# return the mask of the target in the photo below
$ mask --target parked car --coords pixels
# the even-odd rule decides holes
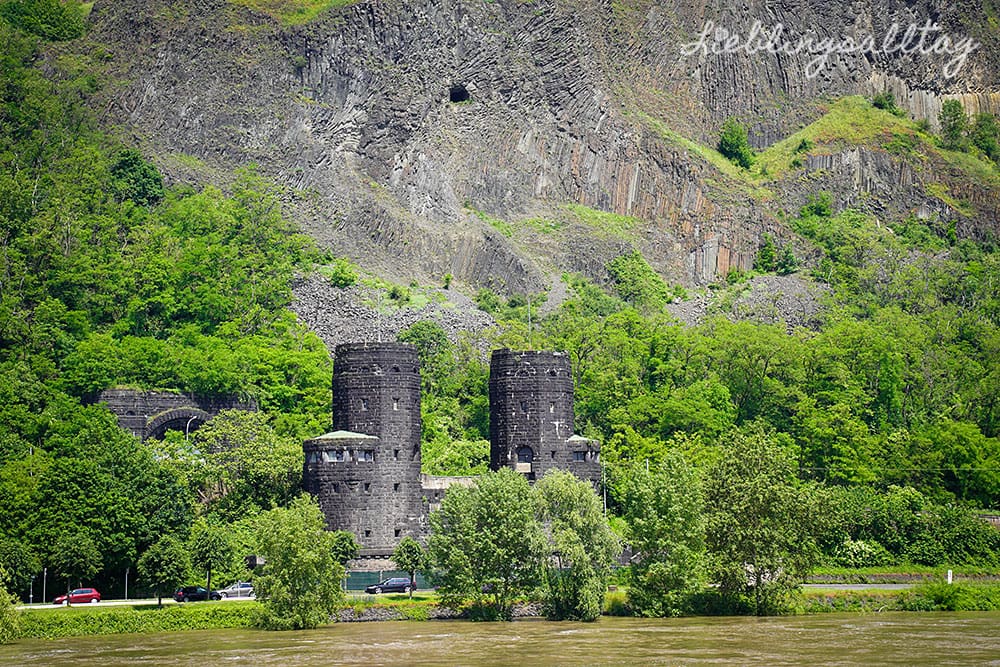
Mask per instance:
[[[173,597],[177,602],[204,601],[208,599],[215,600],[221,600],[221,595],[216,590],[210,593],[204,587],[198,586],[187,586],[176,591]]]
[[[101,599],[101,595],[97,589],[93,588],[80,588],[70,591],[68,597],[69,603],[73,604],[82,603],[98,603]],[[67,595],[59,595],[53,601],[54,604],[66,604],[67,600]]]
[[[395,592],[409,593],[411,589],[416,590],[409,578],[403,577],[387,578],[383,581],[365,588],[365,592],[369,594],[375,594]]]
[[[254,588],[252,583],[248,582],[235,582],[229,586],[216,591],[222,598],[235,597],[254,597]]]

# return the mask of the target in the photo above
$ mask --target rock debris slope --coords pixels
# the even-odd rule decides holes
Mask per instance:
[[[93,9],[91,40],[103,45],[122,83],[107,101],[111,119],[131,126],[163,169],[176,180],[208,180],[248,162],[289,189],[288,210],[321,244],[392,280],[438,281],[449,272],[460,282],[510,293],[549,289],[562,271],[578,271],[602,282],[605,261],[635,246],[672,284],[705,284],[736,267],[749,269],[763,233],[787,237],[777,213],[794,210],[821,186],[835,192],[838,206],[858,205],[877,212],[958,218],[958,234],[978,235],[998,217],[998,190],[976,182],[956,186],[973,210],[960,212],[924,187],[939,170],[915,168],[879,146],[823,145],[791,173],[754,183],[717,166],[697,145],[713,145],[722,119],[735,114],[746,124],[756,147],[767,146],[820,117],[830,99],[891,89],[911,116],[935,119],[943,98],[959,96],[970,110],[1000,111],[1000,42],[977,1],[869,0],[841,3],[778,0],[743,3],[713,1],[373,0],[330,9],[308,24],[293,27],[224,0],[98,0]],[[746,36],[755,23],[834,39],[851,34],[884,35],[894,24],[921,23],[936,20],[948,34],[982,41],[956,78],[942,76],[948,57],[850,54],[835,57],[814,77],[807,76],[808,55],[680,53],[681,45],[695,41],[708,21]]]

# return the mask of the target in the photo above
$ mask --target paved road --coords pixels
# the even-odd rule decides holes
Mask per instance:
[[[885,583],[863,584],[846,584],[821,583],[817,584],[803,584],[804,589],[846,590],[904,590],[914,587],[913,583]]]
[[[71,605],[74,608],[95,608],[119,606],[154,605],[158,604],[156,598],[151,598],[147,599],[131,599],[125,600],[121,599],[105,600],[96,603],[78,604]],[[32,605],[20,605],[16,608],[20,610],[31,609],[51,609],[60,608],[60,606],[49,603],[36,603]],[[236,602],[256,599],[247,597],[237,598],[224,598],[221,602]],[[162,601],[164,605],[170,605],[181,604],[174,601],[173,597],[164,597]]]

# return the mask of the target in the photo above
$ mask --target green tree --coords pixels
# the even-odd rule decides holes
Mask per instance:
[[[79,584],[95,575],[102,569],[103,565],[101,554],[90,535],[82,531],[64,533],[57,541],[50,559],[53,568],[58,575],[65,577],[67,585],[67,596],[72,588],[72,584],[75,580]]]
[[[426,556],[422,547],[416,540],[409,536],[405,536],[400,542],[394,550],[392,558],[397,567],[409,574],[411,585],[408,592],[412,599],[413,590],[416,586],[415,573],[420,570],[425,566]]]
[[[145,161],[136,149],[126,149],[121,151],[111,167],[111,174],[114,180],[115,191],[120,200],[128,199],[140,205],[151,206],[162,200],[164,196],[162,177],[154,165]]]
[[[778,266],[777,249],[773,237],[769,234],[765,233],[762,237],[762,244],[758,251],[754,264],[754,268],[760,271],[767,272],[773,272]]]
[[[699,483],[695,472],[677,452],[669,452],[659,464],[651,466],[635,465],[616,474],[624,478],[622,500],[623,516],[627,526],[627,539],[637,556],[630,574],[629,600],[636,612],[645,616],[675,616],[684,612],[690,595],[700,590],[704,583],[705,529]]]
[[[620,546],[603,513],[602,503],[590,483],[578,479],[569,472],[551,470],[533,488],[539,507],[539,513],[553,557],[543,568],[543,602],[547,616],[553,620],[572,620],[593,621],[599,618],[613,564],[620,551]]]
[[[227,410],[221,412],[207,424],[194,433],[192,438],[204,457],[203,474],[198,491],[201,500],[212,511],[230,520],[286,504],[294,497],[300,485],[303,457],[301,446],[296,440],[276,434],[266,413]]]
[[[672,300],[671,290],[660,275],[652,268],[638,250],[614,258],[606,264],[606,268],[614,283],[615,289],[622,299],[632,304],[637,308],[646,312],[659,311]]]
[[[961,102],[954,99],[944,101],[938,117],[941,130],[942,141],[945,148],[960,150],[966,148],[966,132],[968,128],[968,117]]]
[[[190,542],[192,564],[197,568],[206,572],[206,589],[212,591],[212,570],[227,569],[231,566],[235,554],[228,530],[225,526],[201,518],[193,524]]]
[[[162,606],[162,598],[165,593],[169,595],[173,591],[184,584],[188,575],[190,563],[188,550],[185,544],[179,539],[171,535],[164,535],[144,552],[138,561],[138,574],[141,582],[153,589],[158,599],[158,606]]]
[[[314,628],[329,621],[331,616],[345,597],[339,583],[344,575],[344,567],[334,559],[335,536],[325,529],[323,515],[317,503],[307,494],[294,499],[287,508],[277,508],[261,514],[257,522],[256,536],[259,554],[264,557],[265,563],[255,579],[255,595],[264,604],[259,622],[264,628],[278,630]]]
[[[7,585],[11,592],[17,594],[29,589],[30,584],[34,575],[41,571],[42,565],[34,550],[28,545],[20,541],[0,536],[0,566],[8,575]]]
[[[432,532],[428,542],[428,557],[431,577],[436,583],[445,605],[459,606],[466,600],[472,600],[481,618],[511,620],[515,596],[526,594],[538,584],[545,550],[545,539],[535,515],[535,505],[529,485],[525,477],[507,468],[481,476],[472,487],[452,486],[447,492],[439,510],[430,516]]]
[[[970,132],[971,142],[989,158],[996,163],[1000,164],[1000,125],[995,115],[988,113],[980,113],[975,116]]]
[[[754,161],[754,153],[749,143],[747,131],[735,118],[729,118],[724,123],[721,129],[718,150],[726,158],[745,169],[749,169]]]
[[[791,244],[789,243],[782,246],[781,252],[777,262],[777,272],[781,275],[786,275],[795,272],[798,267],[798,261],[794,254],[794,250]]]
[[[12,643],[19,636],[20,624],[20,614],[15,608],[17,597],[7,591],[8,576],[2,565],[0,565],[0,645]]]
[[[354,534],[348,531],[339,530],[332,532],[333,538],[332,542],[333,554],[335,561],[346,567],[347,563],[351,560],[357,558],[360,554],[361,545],[358,543]]]
[[[818,553],[809,523],[807,503],[795,485],[793,459],[758,422],[730,434],[723,457],[711,470],[706,484],[705,503],[707,510],[706,542],[714,577],[723,596],[736,600],[748,597],[755,614],[762,615],[783,610],[788,594],[798,586],[813,564]]]

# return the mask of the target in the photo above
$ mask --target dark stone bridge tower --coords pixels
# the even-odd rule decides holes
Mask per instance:
[[[529,480],[539,479],[550,469],[557,468],[572,472],[578,477],[596,483],[600,481],[599,447],[596,442],[574,435],[573,381],[569,358],[565,353],[548,351],[516,351],[505,349],[494,351],[491,358],[489,390],[490,408],[491,469],[509,467],[525,474]]]
[[[330,528],[348,530],[354,533],[367,554],[390,552],[403,536],[420,534],[424,513],[420,469],[420,441],[421,433],[419,360],[415,346],[403,343],[353,343],[337,346],[334,357],[333,394],[333,432],[305,442],[304,484],[306,489],[317,496]]]

